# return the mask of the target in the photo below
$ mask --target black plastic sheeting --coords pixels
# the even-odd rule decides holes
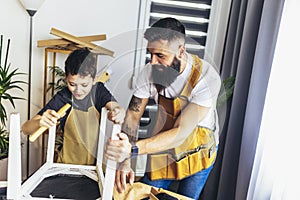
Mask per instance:
[[[100,193],[99,189],[98,182],[95,181],[85,176],[73,175],[66,175],[58,174],[60,175],[53,176],[46,178],[34,189],[30,195],[33,197],[55,198],[74,199],[78,199],[87,200],[92,199],[94,200],[100,197]]]
[[[6,200],[6,192],[7,188],[5,187],[1,187],[0,190],[0,200]]]

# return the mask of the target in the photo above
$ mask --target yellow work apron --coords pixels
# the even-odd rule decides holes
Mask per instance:
[[[194,174],[211,166],[216,158],[215,144],[216,145],[213,132],[207,128],[197,126],[181,145],[173,149],[157,154],[150,155],[149,163],[148,167],[150,167],[149,176],[151,180],[166,179],[175,179],[179,180]],[[159,110],[158,108],[157,122],[152,133],[155,134],[173,128],[175,122],[180,115],[181,111],[189,104],[188,99],[200,76],[202,69],[202,62],[197,56],[193,55],[193,62],[192,71],[185,86],[180,95],[176,98],[167,98],[159,94],[158,98]]]
[[[65,124],[64,133],[64,137],[63,146],[61,151],[58,156],[57,162],[64,163],[72,164],[89,165],[94,165],[96,162],[98,138],[100,114],[99,114],[91,99],[92,105],[87,111],[83,111],[72,108],[68,116]]]

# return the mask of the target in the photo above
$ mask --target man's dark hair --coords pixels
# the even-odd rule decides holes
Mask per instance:
[[[151,27],[146,30],[144,34],[144,38],[148,40],[148,42],[151,42],[161,40],[159,39],[170,41],[168,42],[178,39],[185,39],[185,28],[183,24],[181,22],[174,18],[168,17],[169,18],[164,18],[159,20],[152,25]]]
[[[96,63],[97,65],[97,56],[93,53],[87,48],[83,48],[75,50],[68,56],[68,57],[65,62],[65,73],[67,77],[69,74],[74,75],[80,74],[78,75],[83,76],[91,75],[92,78],[95,78],[97,70]]]

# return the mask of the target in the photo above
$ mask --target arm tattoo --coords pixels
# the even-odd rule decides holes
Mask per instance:
[[[133,128],[128,126],[129,125],[125,123],[124,125],[123,123],[122,131],[125,132],[128,136],[130,141],[136,141],[137,139],[137,128]]]
[[[138,98],[134,96],[133,96],[129,104],[129,105],[128,109],[135,112],[140,112],[140,108],[142,101],[142,99]]]

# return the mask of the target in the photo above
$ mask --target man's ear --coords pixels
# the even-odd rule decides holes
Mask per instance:
[[[180,59],[184,58],[184,57],[186,50],[186,49],[184,45],[180,45],[178,49],[178,56],[177,54],[178,59]]]

